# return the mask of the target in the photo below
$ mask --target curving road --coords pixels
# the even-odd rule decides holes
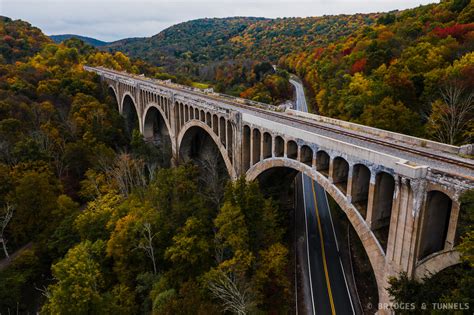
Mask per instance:
[[[342,265],[339,249],[326,194],[323,188],[306,175],[300,174],[297,178],[297,212],[304,213],[304,219],[297,220],[297,224],[301,221],[304,225],[306,251],[304,255],[299,254],[300,261],[299,266],[307,268],[307,272],[302,271],[302,282],[307,282],[302,284],[303,290],[309,287],[309,291],[304,294],[309,297],[312,305],[306,305],[306,312],[320,315],[331,314],[351,314],[355,313]],[[301,83],[291,78],[290,82],[296,89],[296,110],[308,111],[303,87]],[[301,258],[308,260],[303,262]]]

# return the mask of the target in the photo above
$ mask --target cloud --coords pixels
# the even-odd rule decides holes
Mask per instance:
[[[307,16],[319,16],[327,14],[345,14],[387,11],[397,9],[402,9],[432,2],[427,0],[306,0],[164,0],[58,0],[0,0],[0,14],[16,19],[25,20],[40,28],[47,34],[61,34],[70,33],[88,36],[108,41],[129,37],[141,37],[154,35],[163,29],[177,23],[193,19],[209,17],[248,16],[280,17]]]

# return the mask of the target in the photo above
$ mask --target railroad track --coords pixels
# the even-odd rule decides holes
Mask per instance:
[[[128,76],[131,76],[138,80],[163,86],[201,97],[209,98],[215,101],[226,103],[228,105],[236,107],[244,108],[248,110],[279,118],[285,120],[331,132],[337,134],[357,139],[384,146],[397,149],[401,151],[418,155],[431,159],[447,163],[466,168],[470,170],[474,170],[474,163],[454,159],[444,156],[431,153],[391,142],[373,138],[335,128],[309,121],[305,119],[300,119],[274,111],[270,109],[263,109],[257,106],[241,103],[236,100],[228,100],[233,97],[224,95],[214,96],[204,92],[197,92],[190,89],[182,88],[175,84],[172,87],[154,80],[129,74]],[[106,71],[123,76],[123,74],[119,72],[107,69],[103,69]]]
[[[455,165],[469,169],[474,171],[474,163],[471,163],[454,159],[444,156],[433,154],[428,152],[382,140],[369,137],[336,128],[333,128],[313,122],[308,121],[304,119],[300,119],[287,115],[269,110],[263,109],[249,105],[245,105],[237,102],[233,102],[206,94],[202,94],[198,92],[190,91],[182,89],[182,91],[194,94],[200,96],[205,96],[214,100],[226,103],[226,104],[247,109],[251,111],[257,112],[276,117],[293,122],[311,127],[320,129],[345,136],[388,147],[393,148],[406,152],[423,156],[432,159]]]

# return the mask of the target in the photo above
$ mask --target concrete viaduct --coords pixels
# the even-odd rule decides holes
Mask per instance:
[[[463,191],[474,188],[474,165],[471,159],[461,158],[462,154],[472,154],[472,146],[457,147],[385,131],[329,118],[276,107],[206,91],[102,68],[84,67],[88,71],[96,72],[116,98],[119,112],[131,123],[135,122],[146,139],[153,140],[164,136],[168,137],[174,162],[189,158],[190,152],[198,149],[200,138],[196,136],[203,133],[216,145],[231,179],[244,175],[250,180],[256,179],[265,172],[285,168],[306,174],[319,183],[344,211],[363,244],[373,269],[378,287],[380,302],[389,302],[386,290],[388,277],[404,271],[411,277],[418,279],[458,263],[459,257],[456,247],[458,240],[457,229],[460,206],[459,198]]]

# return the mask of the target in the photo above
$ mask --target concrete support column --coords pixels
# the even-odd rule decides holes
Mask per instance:
[[[455,197],[452,201],[452,206],[451,211],[448,228],[445,244],[445,250],[449,250],[453,249],[455,240],[456,230],[459,214],[460,207],[459,196],[455,196]]]
[[[172,165],[177,165],[179,160],[179,149],[177,141],[178,141],[179,128],[177,119],[177,107],[175,103],[175,98],[174,94],[171,94],[169,100],[169,119],[171,130],[172,130],[174,135],[170,134],[171,138],[172,148]]]
[[[366,217],[366,221],[370,228],[372,229],[372,224],[375,198],[375,194],[376,186],[375,188],[376,182],[376,173],[371,170],[371,174],[370,178],[368,196],[367,210]]]
[[[330,157],[329,164],[329,168],[328,173],[329,171],[328,178],[329,181],[332,185],[333,181],[334,167],[334,158]]]
[[[317,154],[318,148],[313,148],[312,166],[312,168],[316,169],[317,161]]]
[[[260,156],[259,160],[262,161],[264,160],[264,153],[263,155],[264,147],[264,133],[261,133],[260,136]]]
[[[228,151],[229,149],[229,142],[228,125],[228,121],[229,120],[225,119],[224,128],[225,128],[224,133],[225,131],[225,147]]]
[[[253,151],[254,145],[254,128],[250,128],[250,167],[254,166],[253,165],[253,160],[254,160],[253,156],[254,150]]]
[[[273,159],[276,155],[275,153],[276,147],[276,137],[274,136],[272,136],[272,140],[271,149],[272,157]]]
[[[243,154],[244,149],[243,138],[243,129],[241,115],[239,112],[232,112],[230,120],[231,120],[231,125],[234,125],[235,127],[232,134],[233,139],[231,148],[232,152],[233,162],[234,167],[238,177],[246,173],[243,169]]]
[[[353,163],[349,163],[348,177],[347,182],[347,191],[346,195],[348,202],[352,203],[352,189],[353,183],[354,169],[354,165]]]

